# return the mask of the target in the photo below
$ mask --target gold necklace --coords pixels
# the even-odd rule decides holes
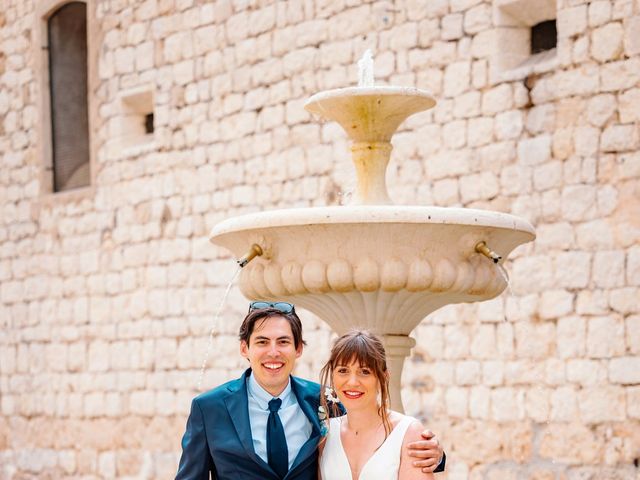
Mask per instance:
[[[382,420],[379,424],[378,424],[373,428],[368,429],[352,430],[356,436],[358,436],[360,432],[372,431],[374,432],[378,430],[383,424]]]

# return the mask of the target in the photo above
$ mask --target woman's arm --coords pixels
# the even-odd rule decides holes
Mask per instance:
[[[398,479],[401,480],[434,480],[435,476],[431,473],[423,473],[421,468],[413,465],[415,458],[410,456],[407,448],[407,444],[421,439],[421,434],[424,428],[420,421],[414,420],[407,430],[404,437],[401,452],[401,458]]]

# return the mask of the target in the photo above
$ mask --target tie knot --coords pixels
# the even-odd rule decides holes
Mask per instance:
[[[275,398],[270,401],[269,402],[268,407],[270,412],[274,413],[278,411],[279,410],[282,403],[282,400],[279,398]]]

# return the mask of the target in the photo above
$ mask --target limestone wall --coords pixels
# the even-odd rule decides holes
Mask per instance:
[[[437,432],[448,453],[447,479],[640,479],[640,0],[484,1],[480,0],[306,1],[103,0],[90,3],[92,187],[53,195],[43,172],[47,144],[43,105],[42,15],[55,1],[4,0],[0,15],[0,479],[53,478],[172,478],[179,457],[181,436],[216,310],[236,266],[227,253],[207,243],[207,233],[219,220],[242,213],[280,207],[336,204],[348,199],[353,183],[346,140],[338,127],[313,120],[301,106],[316,91],[355,84],[356,61],[367,47],[375,50],[377,83],[429,88],[440,101],[434,110],[412,117],[397,136],[388,176],[391,195],[397,203],[484,208],[518,214],[536,225],[538,240],[517,250],[507,264],[514,293],[479,305],[450,306],[430,316],[414,333],[418,344],[404,371],[406,408]],[[236,331],[247,304],[235,287],[218,322],[204,385],[212,386],[237,375],[245,367],[237,353]],[[523,36],[542,11],[557,17],[558,43],[555,54],[514,64]],[[325,326],[307,313],[304,317],[308,345],[297,372],[315,379],[332,336]],[[151,92],[156,131],[151,138],[130,138],[128,122],[141,92]]]

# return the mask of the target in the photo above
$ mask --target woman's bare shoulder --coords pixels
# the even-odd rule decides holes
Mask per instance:
[[[395,411],[389,411],[389,417],[392,427],[394,427],[400,423],[403,419],[407,418],[411,420],[410,424],[405,435],[405,439],[412,431],[417,431],[420,438],[420,433],[425,429],[421,421],[413,417],[407,416]]]
[[[409,443],[415,441],[422,440],[421,434],[425,429],[424,425],[417,419],[413,418],[405,434],[404,441],[403,443]]]
[[[412,442],[418,441],[422,439],[421,433],[425,430],[425,428],[421,421],[412,417],[409,417],[411,423],[409,425],[404,436],[401,449],[401,459],[398,480],[433,480],[434,478],[432,474],[426,474],[422,472],[420,468],[412,466],[415,459],[409,455],[409,451],[407,445]]]

